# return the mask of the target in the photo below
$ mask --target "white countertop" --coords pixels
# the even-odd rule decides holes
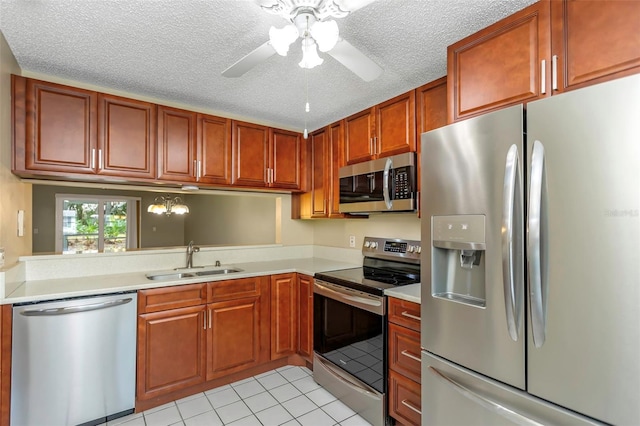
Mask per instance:
[[[419,283],[397,287],[384,290],[385,295],[392,297],[409,301],[420,304],[421,302],[421,284]]]
[[[296,272],[312,276],[317,272],[358,267],[362,265],[312,257],[306,258],[243,263],[223,264],[221,268],[240,268],[241,272],[219,275],[214,275],[163,281],[154,281],[147,278],[145,274],[164,272],[176,272],[172,270],[166,271],[150,271],[120,274],[113,274],[84,277],[26,281],[21,284],[10,294],[2,300],[1,304],[10,304],[49,300],[121,292],[136,291],[141,289],[226,280],[276,274]]]

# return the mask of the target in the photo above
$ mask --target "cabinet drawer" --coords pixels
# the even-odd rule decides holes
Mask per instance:
[[[419,384],[392,371],[389,372],[389,415],[400,422],[405,425],[421,425],[421,390]]]
[[[416,331],[420,332],[420,310],[421,306],[420,304],[391,297],[388,298],[389,318],[389,322],[390,322],[404,326]]]
[[[199,305],[206,303],[206,284],[197,284],[177,286],[144,290],[140,290],[138,294],[138,313],[145,313],[162,311],[172,309]]]
[[[261,292],[261,284],[264,279],[269,279],[269,277],[254,277],[252,278],[246,278],[213,282],[208,284],[208,299],[209,303],[243,298],[260,296]]]
[[[418,332],[391,323],[388,325],[389,335],[389,368],[419,383],[421,375],[421,364],[420,335]]]

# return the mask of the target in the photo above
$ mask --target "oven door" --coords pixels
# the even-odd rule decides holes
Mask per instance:
[[[385,307],[384,298],[316,279],[314,285],[314,352],[340,369],[381,393],[386,393],[386,344]]]

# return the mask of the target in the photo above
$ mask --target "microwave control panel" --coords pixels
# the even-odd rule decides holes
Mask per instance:
[[[393,173],[394,193],[394,199],[413,199],[413,189],[414,185],[411,176],[410,167],[407,166],[394,169]]]

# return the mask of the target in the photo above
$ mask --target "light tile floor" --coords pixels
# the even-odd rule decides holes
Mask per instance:
[[[222,425],[251,426],[301,425],[306,426],[365,426],[370,424],[324,389],[313,380],[311,371],[307,368],[294,366],[286,366],[250,378],[204,392],[145,411],[111,421],[107,426],[184,426],[218,426]]]

